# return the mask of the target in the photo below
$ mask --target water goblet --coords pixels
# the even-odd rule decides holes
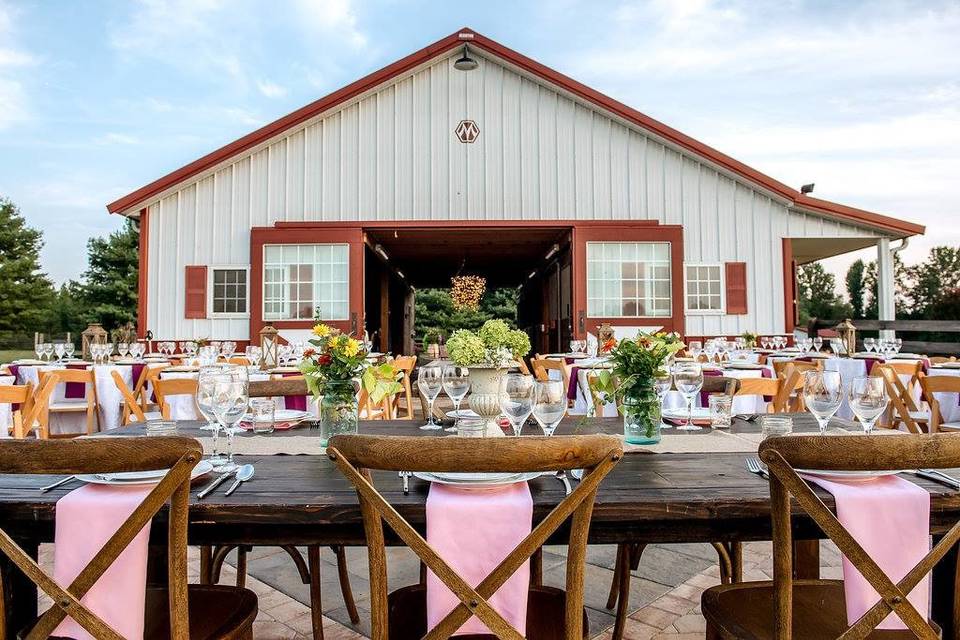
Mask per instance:
[[[868,377],[856,377],[850,385],[849,394],[849,402],[851,410],[859,420],[865,433],[870,433],[879,418],[887,408],[888,400],[885,387],[885,380],[881,377]]]
[[[863,338],[863,346],[865,350],[869,353],[873,351],[876,345],[876,339],[872,338]]]
[[[213,431],[213,449],[211,455],[211,463],[218,464],[222,459],[218,452],[219,425],[217,424],[213,404],[214,378],[220,372],[220,368],[215,366],[200,367],[198,378],[198,383],[196,399],[197,408],[202,417],[206,420],[206,424],[200,427],[200,431]]]
[[[419,393],[428,400],[428,419],[426,423],[419,428],[423,430],[438,430],[442,428],[434,419],[434,414],[433,409],[435,400],[439,395],[442,389],[443,383],[443,374],[442,369],[438,366],[433,365],[420,368],[417,380]]]
[[[48,362],[50,361],[54,352],[54,345],[51,343],[44,343],[44,354]]]
[[[661,429],[668,429],[673,427],[669,424],[662,420],[662,413],[663,403],[667,393],[673,388],[673,379],[669,372],[663,370],[653,377],[654,385],[654,390],[656,394],[661,413]]]
[[[893,348],[895,353],[899,353],[900,352],[902,348],[903,340],[900,338],[895,338],[893,342]]]
[[[55,353],[57,357],[58,361],[62,361],[65,351],[63,343],[56,343],[54,346]]]
[[[219,467],[221,472],[228,472],[235,471],[238,467],[233,460],[233,444],[234,436],[241,430],[235,427],[247,412],[249,401],[249,389],[246,367],[235,365],[221,368],[221,372],[214,377],[214,388],[213,405],[215,416],[227,435],[227,458],[225,463]]]
[[[703,373],[701,367],[695,363],[680,363],[674,370],[674,384],[686,401],[688,412],[688,418],[686,423],[677,427],[678,430],[697,431],[701,431],[700,427],[693,425],[692,420],[692,410],[694,400],[701,390],[703,385]]]
[[[692,357],[694,361],[698,361],[700,355],[703,350],[703,345],[701,341],[689,341],[687,348],[687,352],[691,358]]]
[[[42,357],[44,353],[44,347],[43,343],[37,342],[35,345],[35,351],[38,360],[42,360]]]
[[[808,371],[804,374],[803,395],[805,405],[810,412],[817,420],[821,435],[825,434],[829,421],[839,409],[842,403],[844,391],[840,373],[836,371]]]
[[[525,423],[533,411],[534,395],[534,380],[533,376],[515,373],[510,373],[502,378],[499,397],[501,410],[510,422],[514,435],[519,437]]]
[[[817,353],[819,353],[823,345],[823,341],[822,337],[818,336],[812,339],[812,343],[814,348]]]
[[[560,422],[566,414],[567,408],[567,396],[562,380],[544,380],[535,382],[534,399],[532,414],[546,436],[552,436]]]
[[[460,418],[460,406],[463,399],[469,391],[470,385],[469,371],[466,367],[448,366],[443,369],[442,376],[442,386],[443,390],[454,403],[455,413],[455,421],[453,426],[445,430],[451,432],[456,432]]]
[[[67,342],[64,347],[65,354],[68,360],[73,358],[73,354],[75,350],[75,345],[71,342]]]

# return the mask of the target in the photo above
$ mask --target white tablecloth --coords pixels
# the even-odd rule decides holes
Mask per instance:
[[[956,393],[935,393],[934,395],[940,407],[941,417],[942,422],[949,423],[960,423],[960,394]],[[930,367],[929,376],[960,376],[960,369]]]
[[[176,396],[168,396],[167,400],[170,407],[170,419],[177,420],[204,420],[197,410],[194,396],[182,395]],[[160,374],[161,379],[198,378],[199,372],[182,372],[164,372]],[[267,373],[254,373],[249,376],[249,381],[263,381],[271,379],[271,375]],[[285,404],[283,396],[274,399],[278,409],[285,409]],[[318,415],[315,403],[307,401],[307,410],[313,414]]]
[[[12,413],[11,404],[7,403],[0,403],[0,438],[10,437],[10,431],[12,431]],[[11,375],[0,376],[0,385],[6,386],[15,384],[15,378]]]

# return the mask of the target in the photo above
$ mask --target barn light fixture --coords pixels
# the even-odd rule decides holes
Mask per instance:
[[[814,191],[815,183],[808,183],[810,184],[806,184],[801,187],[801,193],[804,194],[808,194],[813,192]]]
[[[374,251],[385,261],[389,261],[389,257],[380,243],[374,246]]]
[[[545,261],[550,259],[552,257],[559,251],[559,245],[554,243],[544,258]]]
[[[463,71],[470,71],[476,69],[478,66],[478,62],[469,56],[468,47],[464,45],[463,53],[461,57],[456,60],[454,64],[455,69]]]

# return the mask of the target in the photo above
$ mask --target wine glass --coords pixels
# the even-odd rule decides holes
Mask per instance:
[[[43,343],[36,342],[35,347],[35,351],[38,360],[42,360],[42,358],[44,351],[44,347]]]
[[[896,338],[893,342],[894,351],[895,353],[899,353],[902,349],[903,341],[901,338]]]
[[[873,351],[876,345],[876,339],[872,338],[863,338],[863,346],[865,350],[869,353]]]
[[[566,414],[567,406],[567,396],[562,380],[535,381],[534,398],[532,414],[546,436],[552,436],[560,422]]]
[[[692,357],[694,361],[698,361],[699,356],[703,350],[703,345],[701,341],[690,341],[687,347],[688,354]]]
[[[822,347],[823,341],[822,337],[818,336],[813,339],[813,346],[816,352],[819,353]]]
[[[62,361],[65,351],[63,343],[56,343],[54,346],[55,353],[57,357],[58,361]]]
[[[221,368],[220,372],[214,376],[213,409],[218,422],[224,429],[227,436],[227,461],[219,467],[221,472],[233,472],[239,467],[233,460],[233,437],[241,430],[235,427],[247,412],[249,401],[249,391],[247,371],[245,366],[232,365]]]
[[[515,436],[520,436],[523,427],[533,410],[535,385],[533,376],[515,373],[510,373],[503,377],[501,384],[499,400],[501,409],[510,423]]]
[[[109,342],[104,344],[104,358],[108,363],[114,351],[114,343]]]
[[[804,402],[807,408],[816,419],[819,426],[821,435],[825,434],[828,422],[836,413],[842,404],[844,391],[840,373],[836,371],[825,371],[807,371],[804,376],[803,393]]]
[[[673,385],[673,379],[669,372],[664,371],[654,376],[654,390],[656,394],[661,411],[661,428],[670,428],[672,426],[662,420],[662,407],[666,395],[671,389]]]
[[[454,403],[455,413],[455,418],[454,425],[445,430],[449,432],[456,432],[460,421],[460,404],[469,391],[470,385],[469,371],[466,367],[448,366],[442,370],[442,386],[443,390]]]
[[[126,357],[129,351],[129,343],[121,342],[117,344],[117,350],[119,355],[121,359]]]
[[[852,411],[859,420],[865,433],[870,433],[879,417],[886,410],[888,402],[885,386],[885,380],[881,377],[858,377],[853,380],[849,392],[849,403]]]
[[[704,353],[706,354],[708,363],[712,363],[716,354],[718,349],[717,344],[715,340],[707,340],[704,346]]]
[[[44,346],[44,354],[48,362],[50,361],[54,352],[54,345],[51,343],[44,343],[43,348]]]
[[[205,366],[200,368],[198,376],[198,383],[196,399],[197,408],[202,417],[206,420],[206,424],[200,427],[200,431],[214,431],[213,446],[211,457],[211,462],[216,465],[223,461],[218,452],[218,446],[219,425],[216,420],[213,404],[213,395],[215,382],[214,378],[222,370],[217,366]]]
[[[703,373],[701,367],[694,363],[682,363],[677,366],[674,371],[674,383],[677,389],[683,396],[687,403],[688,417],[686,424],[677,427],[678,430],[701,431],[700,427],[696,426],[692,424],[692,410],[694,400],[702,388],[703,384]]]
[[[66,356],[68,360],[73,358],[73,354],[75,350],[75,345],[71,342],[67,342],[64,346],[64,351]]]
[[[434,419],[433,405],[436,399],[442,390],[443,382],[443,373],[441,367],[432,365],[421,368],[417,380],[419,393],[428,400],[428,421],[419,428],[423,430],[438,430],[442,428]]]

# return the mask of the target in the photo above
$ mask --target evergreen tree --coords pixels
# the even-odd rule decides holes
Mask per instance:
[[[915,317],[926,319],[955,319],[957,318],[934,317],[934,311],[940,308],[939,302],[947,295],[955,293],[960,284],[960,249],[942,246],[932,248],[926,260],[907,268],[910,282],[909,297],[912,304],[912,311]]]
[[[502,319],[512,326],[515,326],[517,309],[517,290],[512,288],[501,288],[487,291],[481,300],[478,310],[455,309],[449,291],[445,289],[424,289],[416,291],[416,308],[415,312],[417,337],[428,342],[435,342],[440,335],[445,339],[456,329],[478,330],[488,319]]]
[[[54,293],[48,315],[47,325],[52,335],[63,335],[67,333],[71,333],[75,342],[79,342],[81,332],[87,327],[87,320],[82,299],[83,291],[80,283],[72,280],[63,284]]]
[[[18,208],[8,199],[0,198],[0,332],[15,332],[28,334],[46,329],[43,325],[52,296],[52,286],[50,280],[41,270],[39,262],[39,252],[43,244],[41,232],[28,226]]]
[[[864,318],[866,290],[864,279],[864,273],[866,266],[862,259],[857,259],[850,267],[846,274],[845,279],[847,291],[852,311],[852,318]]]
[[[93,238],[88,241],[88,269],[83,273],[80,298],[84,304],[87,321],[100,322],[109,331],[128,322],[136,323],[138,286],[139,234],[134,222],[128,219],[124,227],[105,238]]]
[[[797,280],[800,322],[805,323],[811,318],[817,318],[827,320],[837,320],[850,314],[850,307],[836,294],[836,281],[834,275],[826,271],[820,263],[814,261],[799,268]]]

